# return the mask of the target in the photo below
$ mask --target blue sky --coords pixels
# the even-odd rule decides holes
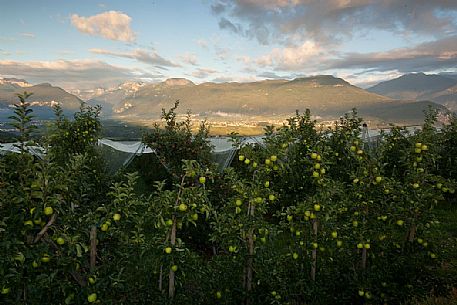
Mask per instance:
[[[128,80],[159,81],[172,77],[185,77],[197,83],[209,81],[251,81],[269,78],[291,78],[308,75],[329,74],[344,78],[354,84],[365,86],[409,72],[455,72],[457,67],[457,1],[437,0],[433,1],[417,0],[173,0],[100,1],[86,0],[28,0],[18,1],[0,0],[0,77],[19,77],[34,83],[49,82],[67,89],[109,87]]]

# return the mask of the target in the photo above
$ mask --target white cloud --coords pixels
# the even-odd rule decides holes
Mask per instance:
[[[134,59],[141,62],[156,66],[165,67],[178,67],[179,65],[169,60],[164,58],[158,54],[155,50],[135,49],[131,51],[127,52],[120,52],[107,50],[103,49],[94,48],[89,50],[91,52],[95,54],[106,55],[110,56],[127,58]]]
[[[180,60],[185,63],[187,64],[194,65],[194,66],[198,65],[198,60],[196,55],[195,54],[187,53],[185,54],[180,56]]]
[[[43,61],[31,61],[27,62],[9,61],[4,60],[0,62],[0,77],[15,77],[25,79],[32,83],[38,83],[47,82],[68,89],[82,89],[116,85],[126,80],[147,79],[145,78],[161,79],[164,75],[156,74],[152,74],[142,70],[122,67],[111,65],[102,61],[94,60],[71,60]]]
[[[71,22],[79,31],[90,35],[101,36],[108,39],[129,42],[135,41],[135,35],[130,26],[131,21],[131,17],[121,12],[115,11],[109,11],[88,17],[84,17],[74,14],[71,17]]]
[[[198,69],[192,73],[192,76],[196,78],[200,78],[201,79],[206,78],[211,75],[217,73],[218,71],[208,68],[200,68]]]
[[[32,33],[31,33],[23,32],[25,33],[21,33],[20,35],[27,38],[36,38],[36,35]]]
[[[315,66],[312,62],[317,63],[318,60],[322,60],[325,56],[324,50],[312,41],[306,41],[301,45],[297,47],[274,48],[269,54],[262,56],[256,60],[257,65],[263,68],[268,67],[274,68],[276,70],[281,70],[294,71],[301,70]]]

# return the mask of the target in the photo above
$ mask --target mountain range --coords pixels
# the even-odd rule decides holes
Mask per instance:
[[[367,89],[367,91],[389,97],[395,99],[407,99],[419,101],[431,101],[443,105],[452,111],[457,111],[457,75],[453,74],[446,74],[442,75],[438,74],[434,75],[429,75],[422,73],[416,73],[412,74],[407,74],[395,79],[383,82]]]
[[[323,75],[285,80],[268,80],[246,83],[210,83],[195,84],[189,80],[181,78],[172,78],[159,83],[126,82],[114,88],[82,91],[78,90],[69,92],[49,84],[32,85],[21,79],[0,79],[0,115],[17,101],[16,94],[25,91],[34,93],[29,101],[37,108],[48,109],[54,103],[59,102],[63,108],[71,111],[77,109],[83,99],[91,105],[98,104],[102,106],[103,116],[127,121],[146,120],[154,120],[160,117],[162,108],[171,108],[176,100],[180,100],[179,112],[183,114],[190,110],[196,119],[208,118],[209,121],[226,121],[249,120],[264,121],[284,119],[292,115],[296,110],[303,111],[308,107],[315,116],[323,120],[333,120],[353,108],[357,108],[360,114],[366,119],[384,123],[417,123],[423,120],[423,111],[430,106],[444,113],[448,109],[457,110],[457,77],[453,75],[428,75],[420,73],[405,75],[393,80],[383,82],[366,90],[354,86],[342,79],[327,75]]]

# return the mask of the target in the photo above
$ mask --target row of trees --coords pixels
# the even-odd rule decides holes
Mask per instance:
[[[453,118],[451,124],[438,131],[433,113],[428,115],[421,131],[411,135],[403,128],[395,128],[372,146],[360,141],[361,121],[354,112],[337,122],[332,130],[319,132],[308,111],[290,118],[287,125],[277,129],[269,128],[264,145],[242,146],[231,167],[220,173],[212,165],[207,126],[202,124],[197,134],[192,134],[190,121],[176,122],[175,108],[163,112],[165,127],[156,126],[143,140],[158,152],[154,162],[141,164],[139,173],[128,169],[114,177],[106,174],[103,160],[94,145],[100,134],[99,109],[84,105],[71,121],[64,117],[60,109],[56,109],[57,118],[50,132],[42,141],[48,152],[42,161],[27,153],[31,131],[31,115],[24,94],[16,106],[14,121],[20,133],[21,154],[6,155],[0,159],[0,297],[2,304],[152,304],[241,304],[395,304],[411,297],[445,289],[452,280],[441,277],[438,272],[441,249],[430,233],[437,221],[433,210],[444,201],[455,201],[457,119]]]

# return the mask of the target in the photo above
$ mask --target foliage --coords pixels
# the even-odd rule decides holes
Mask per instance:
[[[0,303],[5,304],[190,304],[396,304],[449,291],[455,283],[455,223],[455,173],[445,167],[455,164],[456,119],[441,129],[435,128],[435,113],[428,113],[422,129],[414,133],[402,128],[394,128],[375,143],[366,143],[361,140],[362,121],[354,111],[341,118],[332,129],[321,129],[311,118],[310,112],[298,113],[279,129],[267,128],[265,144],[242,146],[233,164],[222,174],[215,173],[211,164],[207,127],[203,124],[195,136],[191,132],[189,119],[178,123],[175,112],[177,105],[169,111],[163,111],[164,129],[157,125],[143,140],[157,152],[158,162],[141,165],[146,172],[166,168],[164,174],[145,177],[131,172],[111,180],[105,173],[103,163],[94,146],[100,131],[99,109],[83,105],[72,121],[65,119],[58,107],[56,124],[44,142],[49,143],[48,154],[43,160],[35,158],[23,148],[20,154],[5,155],[0,161]],[[24,95],[15,117],[23,144],[28,143],[31,114]],[[142,180],[144,192],[138,193],[138,180]],[[438,302],[439,298],[429,298],[425,304]]]

